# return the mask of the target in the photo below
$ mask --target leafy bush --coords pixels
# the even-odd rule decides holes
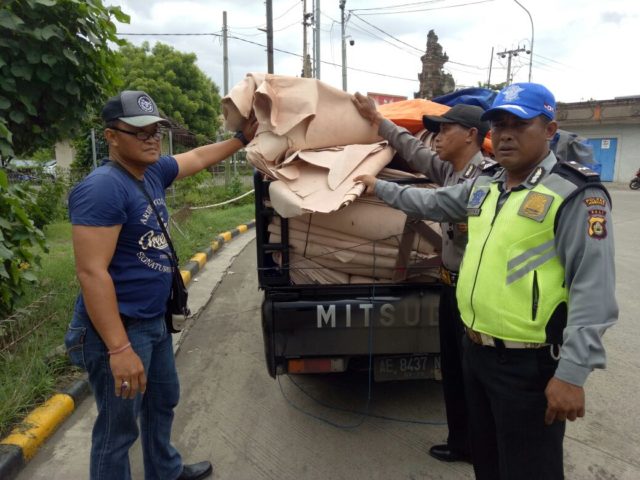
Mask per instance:
[[[17,299],[24,295],[28,283],[37,281],[32,270],[40,261],[38,249],[46,250],[44,234],[29,217],[28,212],[36,212],[38,208],[33,194],[29,189],[19,185],[10,185],[5,172],[0,170],[0,318],[11,312]]]
[[[46,225],[55,221],[64,219],[67,211],[65,201],[65,196],[67,192],[67,187],[64,181],[59,179],[50,181],[43,182],[36,195],[36,208],[30,213],[36,227],[41,229]]]

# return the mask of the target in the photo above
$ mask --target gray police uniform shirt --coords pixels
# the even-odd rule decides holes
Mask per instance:
[[[565,270],[565,281],[569,291],[567,326],[564,330],[559,364],[554,375],[559,379],[581,387],[593,368],[605,368],[606,358],[601,335],[617,320],[618,310],[615,294],[614,244],[609,200],[601,189],[593,187],[586,189],[568,200],[559,217],[555,239],[556,252]],[[377,196],[388,204],[412,216],[435,221],[463,222],[467,216],[467,202],[475,180],[433,190],[405,187],[389,182],[377,180],[374,191]],[[494,175],[492,182],[500,183],[502,205],[508,196],[502,186],[506,180],[506,172],[502,169]],[[545,177],[557,162],[555,155],[551,152],[539,164],[544,170]],[[594,211],[605,220],[597,222],[602,228],[594,232],[591,228]],[[529,182],[536,173],[535,168],[530,177],[517,188],[531,189],[536,185]]]
[[[427,147],[418,139],[405,129],[396,126],[392,121],[386,119],[381,122],[378,134],[389,142],[414,170],[423,173],[440,186],[451,186],[476,177],[482,172],[482,167],[488,162],[495,163],[480,152],[473,156],[464,168],[456,173],[451,163],[440,159],[436,152]],[[442,262],[445,268],[454,272],[458,272],[468,239],[466,218],[464,222],[441,222],[442,236]]]

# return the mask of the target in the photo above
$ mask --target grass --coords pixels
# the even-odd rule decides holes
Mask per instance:
[[[70,382],[79,375],[77,370],[75,378],[64,355],[55,354],[56,349],[62,345],[64,333],[72,315],[74,303],[79,291],[79,285],[76,278],[71,240],[71,225],[67,222],[57,222],[44,227],[50,252],[42,256],[42,265],[37,274],[39,281],[18,304],[18,323],[28,326],[22,330],[27,332],[41,324],[14,347],[0,354],[0,438],[4,437],[31,410],[64,384]],[[174,212],[181,234],[174,225],[171,236],[182,264],[186,263],[192,255],[208,245],[218,233],[231,229],[254,218],[254,203],[245,204],[204,210]],[[248,202],[252,202],[252,196],[248,196]]]
[[[223,209],[218,208],[193,211],[180,225],[180,231],[174,227],[171,234],[180,262],[184,264],[191,256],[202,248],[208,246],[217,234],[233,228],[254,218],[254,205],[252,203]],[[250,200],[254,198],[249,196]]]

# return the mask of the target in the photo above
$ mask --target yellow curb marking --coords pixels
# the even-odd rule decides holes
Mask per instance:
[[[19,446],[22,450],[25,460],[29,460],[36,452],[38,448],[55,430],[60,425],[64,419],[72,413],[74,409],[74,402],[72,397],[66,394],[55,394],[42,405],[38,407],[23,420],[22,425],[15,428],[10,435],[0,442],[2,444],[7,444]]]
[[[202,269],[207,261],[207,257],[205,253],[200,252],[200,253],[195,254],[190,260],[198,263],[199,264],[199,268]]]
[[[214,252],[218,250],[220,247],[220,245],[218,241],[216,240],[214,241],[212,241],[210,245],[211,245],[211,247]]]
[[[239,225],[235,228],[241,233],[245,233],[248,229],[247,225]]]
[[[191,279],[191,275],[190,271],[186,270],[180,270],[180,273],[182,277],[183,281],[185,285],[189,284],[189,283]]]
[[[227,242],[231,241],[233,237],[231,232],[229,231],[219,234],[224,238],[225,242]]]

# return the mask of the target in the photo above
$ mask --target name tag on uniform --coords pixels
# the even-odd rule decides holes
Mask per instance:
[[[554,199],[552,196],[533,191],[531,191],[525,198],[518,212],[518,215],[534,220],[541,223],[545,218]]]
[[[479,187],[474,189],[470,195],[467,207],[467,216],[479,216],[481,212],[481,207],[487,196],[489,192],[489,187]]]
[[[473,164],[469,164],[462,177],[463,178],[466,180],[467,179],[469,179],[473,177],[475,172],[476,172],[476,168]]]

